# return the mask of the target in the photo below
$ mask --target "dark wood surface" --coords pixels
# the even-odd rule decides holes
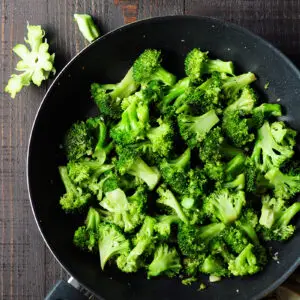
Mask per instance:
[[[181,14],[192,14],[213,16],[242,25],[270,41],[292,59],[294,63],[300,67],[300,0],[138,0],[13,0],[0,0],[1,27],[0,32],[0,96],[0,248],[0,299],[42,299],[54,283],[61,278],[67,278],[67,274],[62,269],[45,246],[33,218],[27,192],[25,171],[26,163],[26,151],[30,130],[38,107],[51,81],[51,79],[40,88],[30,87],[25,89],[13,100],[3,92],[6,83],[15,65],[16,59],[11,50],[14,45],[23,41],[25,30],[26,20],[33,24],[41,24],[47,32],[47,36],[52,51],[56,53],[56,65],[58,72],[67,61],[86,45],[73,20],[73,13],[88,13],[92,15],[104,33],[124,24],[140,19],[155,16]]]

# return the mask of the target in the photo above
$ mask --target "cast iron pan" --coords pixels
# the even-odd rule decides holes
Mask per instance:
[[[113,270],[101,271],[98,257],[81,252],[72,245],[73,231],[83,220],[73,215],[66,215],[59,206],[59,199],[64,190],[57,169],[58,165],[66,163],[65,158],[60,146],[65,132],[73,122],[96,114],[97,110],[90,97],[89,90],[90,84],[95,81],[103,83],[116,82],[121,79],[136,57],[146,48],[154,48],[161,49],[164,57],[164,66],[179,76],[183,76],[183,66],[184,58],[188,51],[195,47],[210,51],[211,56],[227,60],[232,60],[237,67],[237,72],[253,71],[258,77],[256,89],[272,103],[279,99],[286,113],[286,120],[295,129],[300,130],[300,104],[299,100],[300,86],[300,73],[288,59],[271,45],[243,28],[211,18],[186,16],[171,16],[144,20],[120,28],[103,36],[79,53],[58,75],[43,100],[34,123],[29,143],[27,172],[29,192],[33,210],[39,229],[52,253],[65,269],[85,287],[100,298],[109,300],[196,299],[259,299],[274,289],[287,278],[300,263],[300,238],[299,229],[291,240],[284,244],[272,244],[273,252],[279,251],[279,263],[271,260],[264,271],[252,277],[229,279],[213,284],[204,291],[198,292],[196,286],[183,286],[178,279],[157,278],[152,280],[147,280],[144,274],[126,275]],[[267,91],[263,88],[266,82],[271,82]],[[300,217],[296,223],[300,228]],[[203,283],[207,280],[204,276]]]

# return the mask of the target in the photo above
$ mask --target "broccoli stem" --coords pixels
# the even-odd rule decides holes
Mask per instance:
[[[190,82],[190,78],[186,77],[176,83],[168,92],[164,97],[163,96],[162,102],[164,105],[168,105],[172,101],[181,95],[184,94],[189,86]]]
[[[300,211],[300,202],[295,202],[297,203],[294,203],[284,211],[280,218],[275,222],[275,226],[277,227],[286,226],[290,223],[291,219]]]
[[[93,20],[91,16],[87,14],[74,14],[74,18],[78,25],[80,31],[86,40],[87,39],[90,43],[93,41],[97,38],[98,38],[100,34],[98,29]]]
[[[230,61],[223,61],[219,59],[214,59],[216,60],[208,60],[206,64],[205,65],[205,69],[206,69],[205,73],[210,73],[217,72],[222,73],[233,74],[234,72],[234,67],[232,62]]]
[[[151,79],[154,80],[160,80],[164,82],[166,84],[170,86],[174,85],[175,81],[176,81],[176,77],[174,75],[167,71],[162,67],[158,67],[156,71],[152,74]]]
[[[75,195],[79,193],[78,192],[75,186],[72,182],[68,174],[68,170],[66,166],[60,166],[59,169],[59,171],[61,179],[62,180],[65,187],[67,193],[71,193]]]

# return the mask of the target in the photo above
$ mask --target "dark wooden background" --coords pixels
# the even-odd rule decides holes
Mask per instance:
[[[56,53],[56,67],[59,72],[64,64],[86,45],[73,21],[73,16],[75,12],[91,14],[95,18],[103,34],[121,25],[140,19],[155,16],[183,14],[192,14],[213,16],[242,25],[271,42],[285,53],[300,68],[300,0],[113,0],[0,0],[1,27],[0,32],[0,96],[0,206],[0,299],[42,299],[50,288],[59,279],[68,276],[54,259],[44,244],[33,218],[27,193],[25,170],[26,166],[26,151],[30,130],[38,107],[51,81],[51,79],[40,88],[30,87],[25,89],[13,100],[3,92],[6,83],[17,61],[11,50],[14,45],[23,41],[25,30],[26,20],[33,24],[41,24],[46,31],[51,50]]]

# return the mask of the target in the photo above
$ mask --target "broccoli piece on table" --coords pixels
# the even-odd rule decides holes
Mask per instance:
[[[80,31],[86,40],[88,40],[90,43],[96,39],[100,36],[100,34],[99,30],[95,24],[91,16],[87,14],[74,14],[74,18],[77,24]]]

